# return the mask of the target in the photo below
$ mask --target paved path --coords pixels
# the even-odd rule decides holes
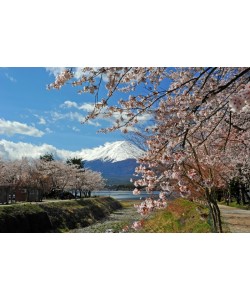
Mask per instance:
[[[222,220],[225,222],[229,229],[231,233],[250,233],[250,210],[244,210],[222,205],[219,205],[220,210],[221,212]]]

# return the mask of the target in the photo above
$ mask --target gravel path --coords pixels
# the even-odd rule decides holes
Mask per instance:
[[[109,217],[94,224],[93,225],[82,228],[76,229],[69,231],[72,233],[115,233],[122,232],[122,230],[127,224],[131,224],[136,220],[140,219],[140,216],[134,207],[130,207],[114,211]]]
[[[222,205],[219,205],[220,210],[223,221],[225,222],[229,229],[231,233],[250,233],[250,210],[244,210]]]

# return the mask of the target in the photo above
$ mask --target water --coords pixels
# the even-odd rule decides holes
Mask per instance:
[[[92,195],[95,196],[108,196],[112,197],[117,200],[143,200],[149,196],[145,191],[142,191],[140,195],[133,195],[132,191],[111,191],[106,190],[102,191],[98,191],[92,192]],[[152,194],[156,196],[160,193],[158,192],[155,192]]]

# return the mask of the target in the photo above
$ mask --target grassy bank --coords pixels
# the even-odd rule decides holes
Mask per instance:
[[[142,229],[138,232],[151,233],[201,233],[212,232],[211,224],[210,226],[209,221],[209,209],[203,206],[184,199],[177,199],[171,202],[170,202],[166,209],[160,210],[152,214],[149,218],[144,221]]]
[[[246,210],[250,210],[250,206],[249,204],[243,205],[244,204],[239,204],[236,202],[230,202],[228,206],[226,202],[227,201],[222,201],[217,204],[225,205],[230,207],[242,209]]]
[[[32,204],[12,205],[0,207],[0,232],[64,232],[76,228],[88,226],[103,218],[107,217],[114,210],[122,208],[121,204],[117,201],[109,197],[96,198],[79,200],[73,200]]]
[[[143,233],[168,233],[189,232],[187,233],[197,232],[201,233],[212,232],[212,229],[209,223],[209,209],[199,204],[193,203],[187,200],[178,199],[169,202],[167,209],[158,210],[148,215],[146,219],[139,214],[134,207],[134,204],[140,203],[140,201],[128,201],[124,200],[119,202],[122,204],[123,209],[114,212],[107,218],[90,226],[73,230],[70,232],[80,232],[85,233],[89,232],[94,233],[102,233],[109,232],[116,233],[123,232],[136,233],[134,232]],[[143,219],[143,227],[139,230],[136,231],[130,227],[134,221],[138,221]]]

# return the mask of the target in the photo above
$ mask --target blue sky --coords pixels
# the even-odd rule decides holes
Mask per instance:
[[[45,86],[54,81],[54,75],[58,72],[60,68],[16,68],[0,68],[0,103],[1,107],[0,124],[0,142],[7,141],[17,143],[21,142],[28,143],[39,146],[43,144],[48,144],[60,149],[75,151],[85,148],[90,148],[102,145],[106,142],[111,142],[124,139],[124,136],[119,132],[108,134],[97,133],[97,130],[107,123],[107,121],[99,120],[93,121],[93,124],[81,124],[80,121],[86,114],[93,100],[91,96],[87,94],[77,95],[77,88],[68,85],[59,90],[47,90]]]

